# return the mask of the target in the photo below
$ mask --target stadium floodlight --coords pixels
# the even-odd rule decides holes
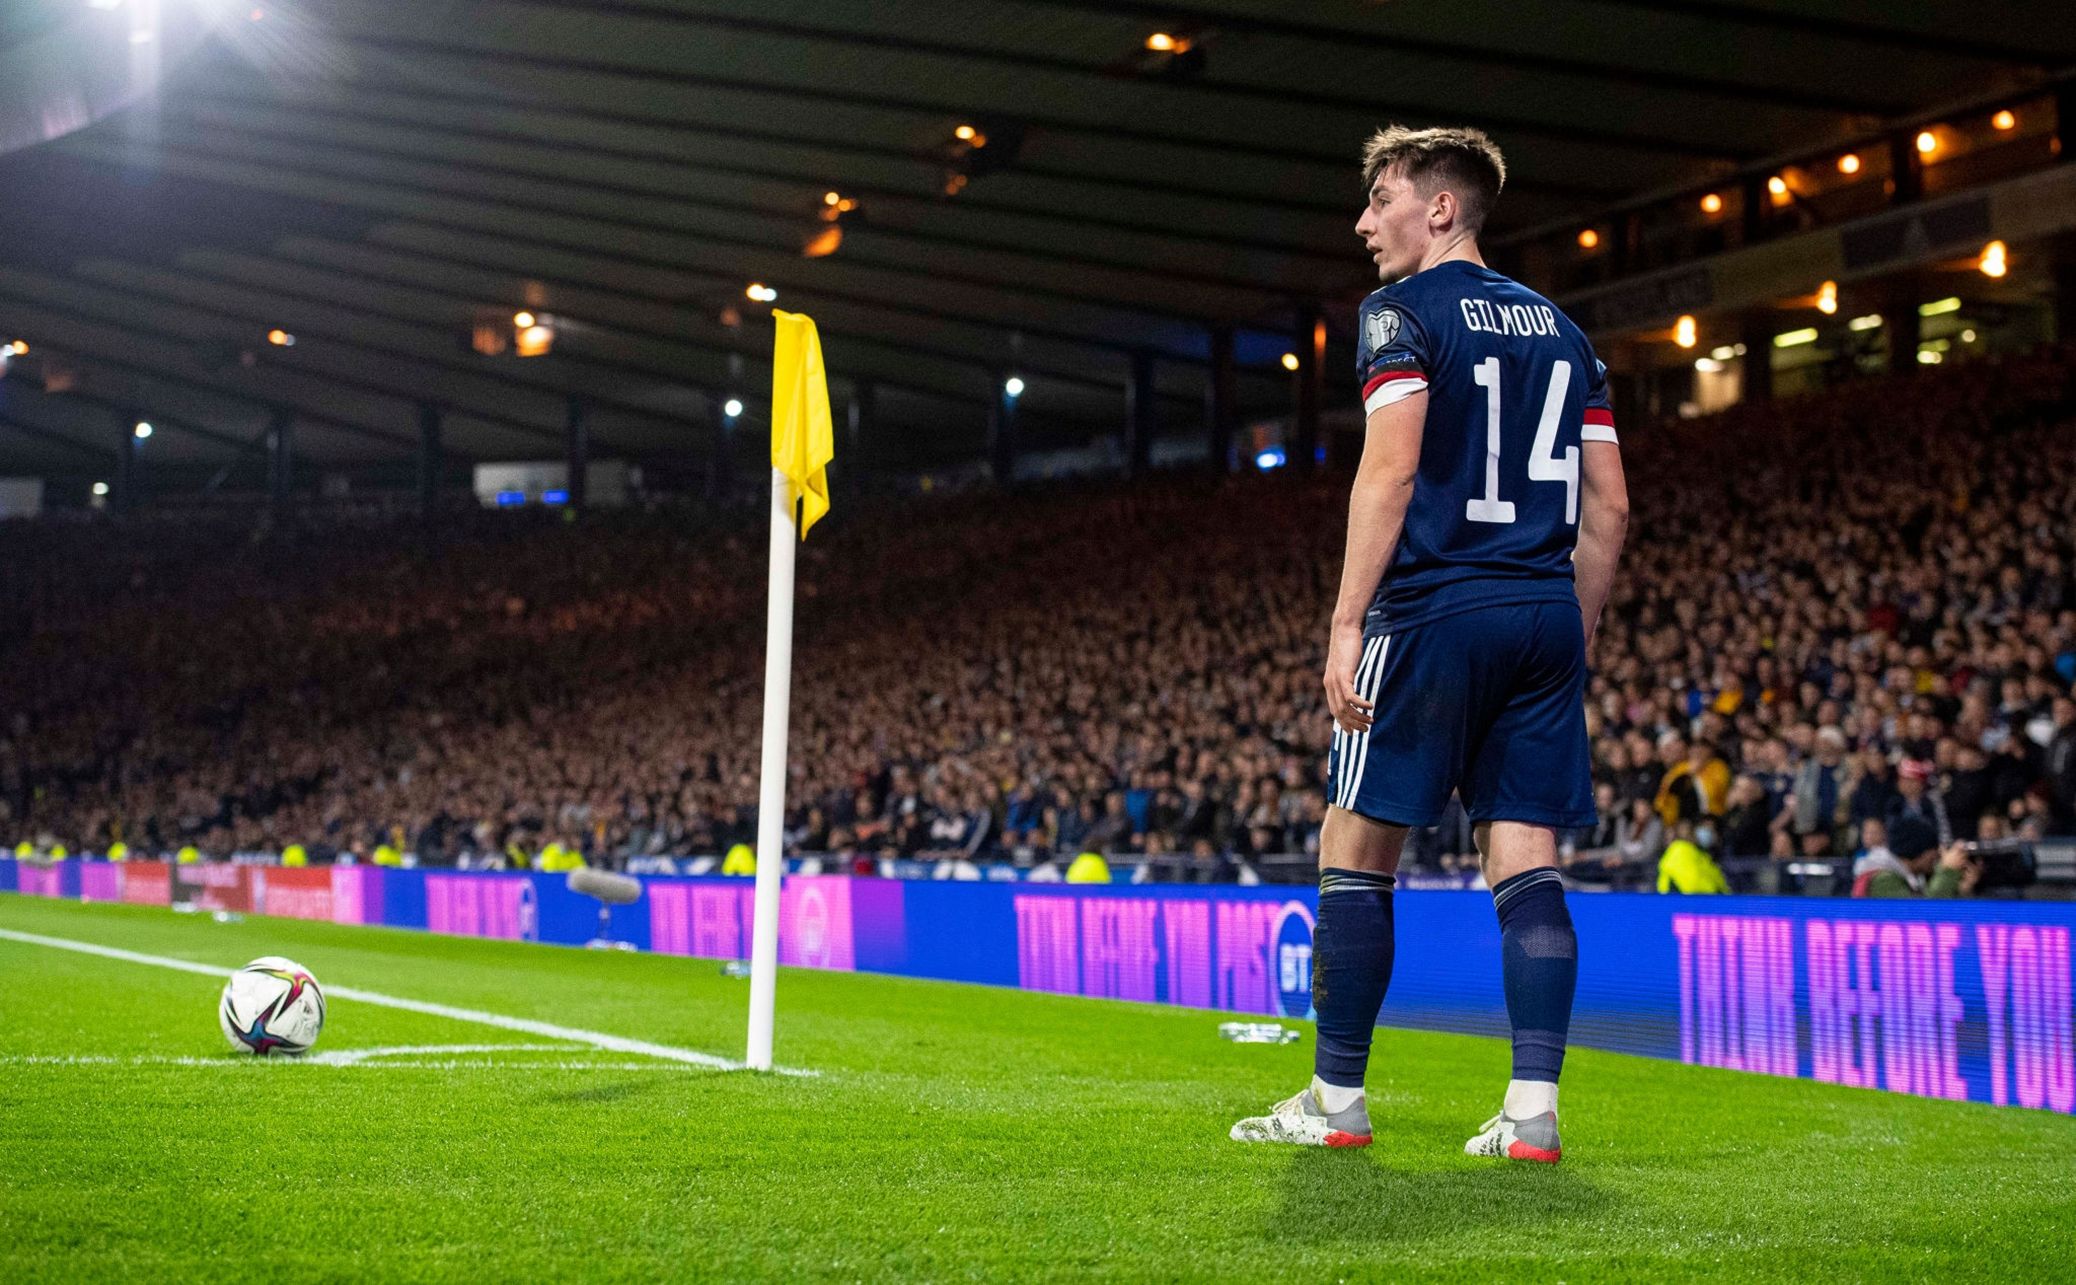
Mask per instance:
[[[1984,249],[1977,266],[1983,274],[1992,278],[2001,278],[2008,272],[2007,247],[2002,240],[1993,240]]]
[[[1009,398],[1015,399],[1021,396],[1025,390],[1026,384],[1020,377],[1012,376],[1004,382],[1004,391]]]
[[[1577,235],[1577,243],[1581,249],[1591,250],[1597,247],[1600,240],[1597,230],[1589,227],[1581,230]]]
[[[1724,365],[1721,360],[1711,357],[1703,357],[1695,360],[1694,368],[1698,373],[1709,374],[1721,373],[1724,369]]]
[[[1820,332],[1814,327],[1800,329],[1776,335],[1773,340],[1774,347],[1782,349],[1814,343],[1819,337]]]
[[[1826,315],[1835,314],[1838,310],[1837,285],[1835,281],[1827,280],[1818,289],[1815,306]]]
[[[104,481],[98,481],[92,484],[92,494],[96,496],[107,496],[110,492],[110,487],[108,483]]]
[[[745,296],[754,301],[768,303],[775,302],[778,296],[776,289],[757,282],[752,282],[745,288]]]
[[[1727,362],[1738,354],[1736,349],[1728,345],[1722,345],[1711,350],[1710,358],[1718,362]]]
[[[1296,352],[1285,352],[1280,359],[1281,364],[1286,371],[1295,373],[1300,368],[1300,360]]]
[[[1862,162],[1856,153],[1846,153],[1838,158],[1837,167],[1840,173],[1847,175],[1854,175],[1860,170]]]
[[[1258,469],[1265,472],[1281,467],[1286,463],[1286,454],[1280,447],[1271,447],[1261,451],[1253,458]]]
[[[531,328],[536,324],[537,319],[534,313],[523,310],[514,314],[513,323],[515,329],[524,330]]]
[[[155,430],[151,423],[144,421],[138,421],[133,428],[133,435],[138,440],[146,440],[152,436]]]
[[[1924,130],[1917,135],[1915,141],[1916,150],[1921,154],[1928,157],[1938,150],[1939,144],[1938,136],[1932,130]]]
[[[1674,342],[1680,347],[1688,349],[1695,347],[1698,341],[1698,323],[1692,315],[1683,315],[1677,319],[1674,329]]]
[[[1700,207],[1705,214],[1714,215],[1721,212],[1724,204],[1722,198],[1719,194],[1712,192],[1706,194],[1701,198]]]
[[[1867,314],[1850,319],[1848,323],[1848,330],[1855,332],[1862,332],[1878,328],[1883,325],[1883,318],[1878,314]]]
[[[285,347],[293,347],[296,341],[292,334],[276,327],[268,332],[266,338],[271,345]]]
[[[1992,127],[1997,131],[2006,132],[2015,128],[2017,124],[2017,119],[2014,113],[2007,109],[1997,111],[1991,118]]]
[[[1920,305],[1918,309],[1919,315],[1926,318],[1959,311],[1963,305],[1959,297],[1950,296]]]
[[[738,398],[731,397],[725,402],[723,409],[725,416],[730,419],[739,418],[744,412],[744,403]]]

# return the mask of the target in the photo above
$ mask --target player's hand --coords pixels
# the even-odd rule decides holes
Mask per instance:
[[[1359,735],[1369,730],[1374,716],[1373,705],[1358,694],[1355,679],[1363,644],[1361,624],[1335,625],[1331,635],[1327,663],[1323,680],[1329,711],[1338,729]]]

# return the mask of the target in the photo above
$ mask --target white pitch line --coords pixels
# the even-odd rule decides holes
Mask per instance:
[[[349,987],[325,986],[325,995],[547,1038],[589,1045],[604,1051],[637,1055],[724,1071],[745,1070],[743,1063],[695,1051],[523,1018],[382,994]],[[171,957],[141,953],[80,941],[0,929],[0,939],[54,948],[126,962],[171,969],[218,978],[228,977],[233,970]],[[812,1077],[817,1072],[776,1067],[780,1074]]]
[[[391,1070],[446,1070],[469,1069],[538,1071],[543,1070],[599,1070],[694,1073],[702,1069],[680,1062],[657,1061],[618,1062],[590,1060],[523,1061],[488,1058],[445,1058],[415,1061],[357,1060],[323,1061],[321,1055],[244,1058],[228,1053],[220,1057],[177,1056],[43,1055],[0,1055],[0,1066],[124,1067],[129,1068],[167,1067],[223,1070],[245,1066],[321,1066],[331,1068]]]

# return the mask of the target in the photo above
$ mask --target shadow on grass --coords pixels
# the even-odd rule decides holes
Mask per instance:
[[[637,1078],[632,1078],[558,1092],[541,1094],[535,1099],[546,1104],[592,1105],[622,1101],[653,1091],[665,1077],[652,1074]]]
[[[1481,1226],[1504,1224],[1530,1234],[1540,1227],[1600,1217],[1611,1201],[1608,1194],[1566,1167],[1435,1157],[1425,1163],[1416,1158],[1302,1149],[1291,1157],[1278,1210],[1265,1229],[1266,1239],[1316,1244],[1343,1240],[1370,1243],[1452,1237]]]

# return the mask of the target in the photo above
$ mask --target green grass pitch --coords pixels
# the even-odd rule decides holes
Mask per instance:
[[[223,1049],[211,978],[0,939],[0,1281],[717,1279],[1546,1280],[1709,1278],[2067,1280],[2076,1239],[2076,1119],[1771,1079],[1575,1049],[1566,1072],[1565,1164],[1552,1168],[1467,1159],[1460,1143],[1493,1109],[1508,1066],[1503,1041],[1384,1030],[1370,1082],[1378,1142],[1365,1152],[1305,1152],[1227,1142],[1228,1124],[1295,1090],[1310,1072],[1310,1038],[1289,1047],[1235,1046],[1216,1038],[1217,1014],[897,979],[788,970],[780,978],[779,1060],[812,1078],[710,1071],[335,997],[320,1053],[386,1047],[520,1046],[322,1065],[241,1060]],[[582,951],[258,918],[227,924],[159,911],[0,897],[0,927],[232,967],[264,953],[289,954],[328,983],[739,1057],[748,987],[707,961]]]

